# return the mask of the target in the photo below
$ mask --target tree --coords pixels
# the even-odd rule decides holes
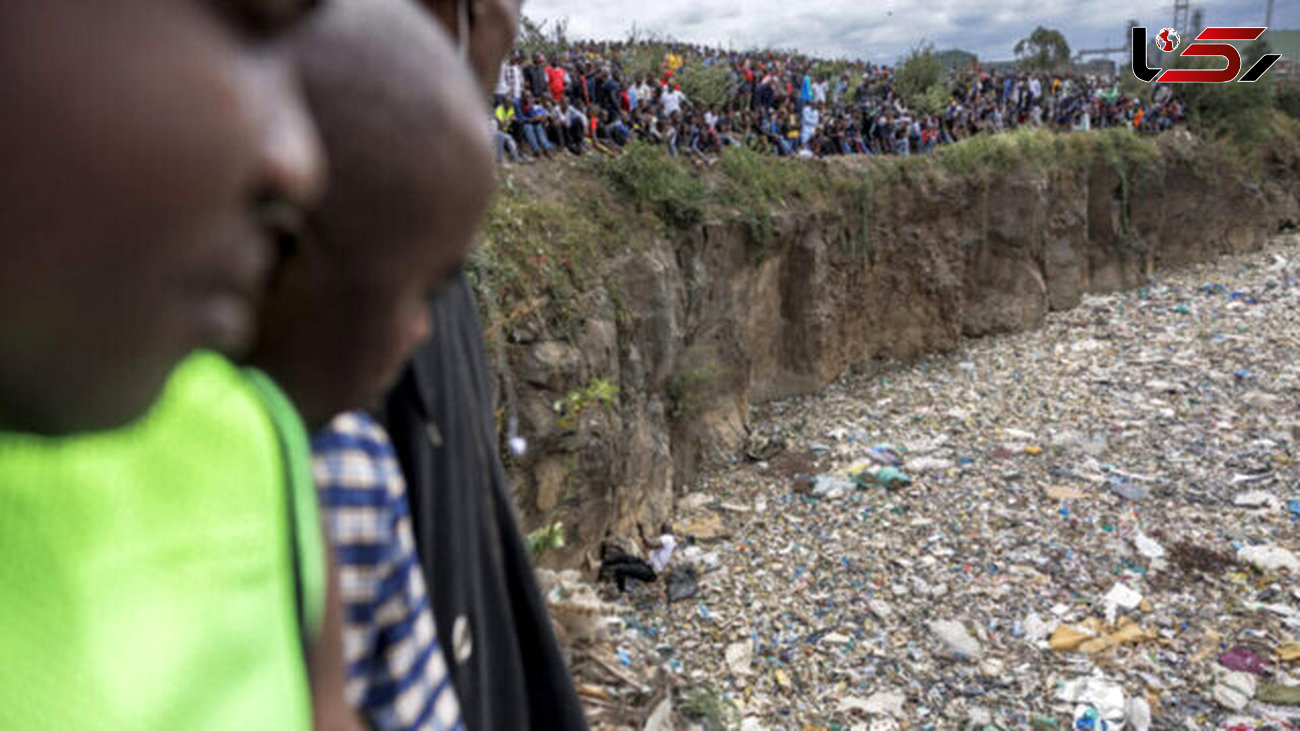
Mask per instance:
[[[558,53],[568,50],[570,44],[567,37],[568,19],[564,18],[555,21],[548,33],[546,20],[539,22],[521,14],[519,36],[517,40],[518,47],[525,52],[530,59],[537,54],[543,54],[549,58]]]
[[[697,64],[683,69],[678,77],[682,90],[691,101],[711,105],[725,106],[735,95],[738,84],[732,70],[725,64],[715,64],[709,67]]]
[[[1269,129],[1269,116],[1277,106],[1277,86],[1272,78],[1266,76],[1257,83],[1203,84],[1177,84],[1176,97],[1185,104],[1189,125],[1197,132],[1212,135],[1228,135],[1239,143],[1246,144],[1256,141]],[[1175,58],[1174,66],[1180,68],[1217,68],[1222,62],[1217,59],[1184,57]],[[1267,43],[1257,41],[1243,49],[1243,67],[1247,69],[1253,61],[1269,51]]]
[[[1038,26],[1029,36],[1018,41],[1014,47],[1014,51],[1024,69],[1039,71],[1052,71],[1067,68],[1070,62],[1070,47],[1062,33],[1057,30]]]
[[[930,44],[922,44],[913,48],[905,58],[896,74],[895,89],[909,107],[922,113],[936,113],[942,109],[943,103],[947,97],[947,91],[944,85],[944,65]]]

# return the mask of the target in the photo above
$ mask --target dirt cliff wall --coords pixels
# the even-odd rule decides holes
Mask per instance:
[[[794,162],[817,169],[819,195],[770,193],[760,200],[717,197],[719,172],[687,170],[704,185],[694,192],[722,202],[664,224],[666,207],[596,192],[608,187],[592,164],[529,167],[511,179],[513,201],[546,201],[542,214],[520,202],[514,223],[496,221],[484,246],[498,248],[478,273],[490,281],[513,255],[521,283],[563,258],[567,285],[488,292],[491,337],[504,336],[510,388],[517,394],[522,433],[532,445],[527,456],[510,464],[520,517],[526,528],[563,520],[569,547],[546,556],[545,564],[571,565],[609,529],[629,534],[637,521],[655,522],[671,515],[672,501],[704,464],[740,457],[746,439],[749,404],[819,390],[846,371],[953,349],[965,338],[1038,328],[1049,311],[1073,308],[1084,294],[1141,286],[1155,270],[1261,246],[1274,231],[1300,221],[1300,158],[1293,145],[1242,166],[1224,166],[1229,152],[1183,134],[1152,142],[1111,141],[1007,140],[984,152],[990,159],[962,159],[963,150],[941,160]],[[558,240],[569,216],[587,227],[568,237],[575,252],[592,236],[601,240],[578,265],[562,250],[536,248]],[[507,254],[506,232],[536,237]],[[532,230],[530,212],[551,221]]]

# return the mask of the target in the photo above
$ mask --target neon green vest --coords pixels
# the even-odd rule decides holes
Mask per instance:
[[[197,353],[176,370],[159,402],[138,424],[110,433],[55,439],[0,433],[0,729],[308,729],[310,706],[298,613],[302,605],[308,628],[316,628],[323,603],[323,553],[308,469],[306,432],[285,399],[264,377],[247,375],[219,356]]]

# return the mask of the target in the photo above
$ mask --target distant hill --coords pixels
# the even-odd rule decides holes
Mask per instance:
[[[937,52],[936,55],[948,71],[965,67],[978,60],[977,55],[973,53],[959,49],[950,49]]]

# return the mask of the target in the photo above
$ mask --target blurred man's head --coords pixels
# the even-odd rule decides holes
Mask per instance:
[[[518,34],[520,0],[418,0],[434,14],[467,55],[470,66],[484,94],[489,93],[495,85],[502,60],[513,44]]]
[[[283,57],[271,47],[275,36],[307,11],[308,0],[224,0],[219,2],[42,0],[0,3],[0,109],[0,257],[0,428],[52,434],[113,428],[141,415],[156,397],[175,363],[197,347],[241,350],[253,335],[255,300],[271,256],[272,236],[261,215],[266,206],[289,212],[309,201],[318,186],[321,165],[315,136]]]
[[[492,189],[493,159],[476,105],[463,102],[475,96],[475,84],[442,30],[408,0],[335,0],[295,38],[294,53],[300,63],[305,90],[329,157],[331,182],[320,205],[310,212],[297,250],[283,260],[268,297],[254,362],[271,372],[296,402],[310,426],[319,426],[339,412],[374,405],[395,379],[414,348],[430,335],[429,299],[458,274]]]

